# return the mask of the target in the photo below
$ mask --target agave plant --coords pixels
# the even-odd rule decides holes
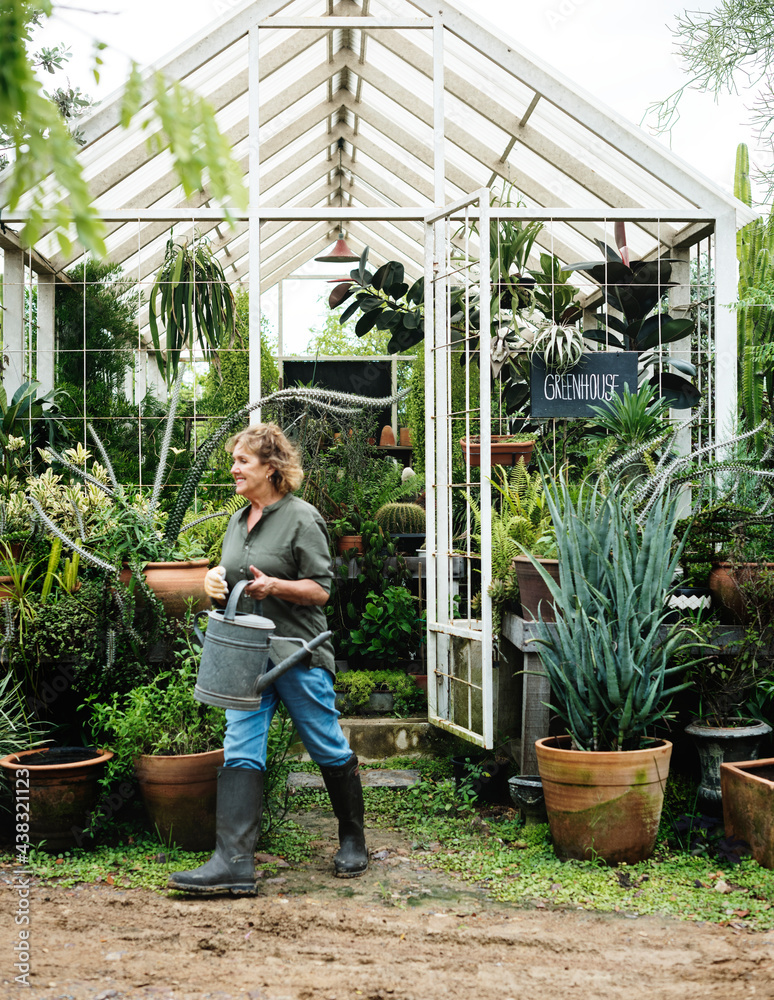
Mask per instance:
[[[158,365],[170,388],[175,383],[182,350],[192,351],[197,342],[207,359],[216,348],[230,345],[235,331],[234,298],[221,266],[204,237],[197,237],[190,242],[176,243],[170,238],[166,246],[164,262],[157,275],[149,297],[149,325]],[[162,351],[159,329],[159,319],[165,328],[166,344]]]
[[[666,598],[671,591],[684,540],[674,543],[678,514],[677,499],[666,495],[653,504],[640,528],[628,491],[620,488],[603,497],[598,490],[583,490],[574,504],[566,486],[546,485],[546,498],[557,534],[560,583],[556,583],[535,558],[525,549],[549,589],[557,614],[555,632],[543,627],[541,659],[551,683],[555,709],[566,724],[576,750],[639,749],[651,726],[667,715],[671,696],[688,685],[673,682],[686,665],[671,666],[676,653],[692,643],[692,632],[674,627],[663,640],[661,633],[667,615]]]

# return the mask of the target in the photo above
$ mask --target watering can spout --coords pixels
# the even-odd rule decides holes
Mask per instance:
[[[297,642],[301,644],[300,648],[264,674],[259,677],[254,688],[257,694],[263,691],[290,668],[305,659],[316,648],[332,636],[332,631],[329,630],[318,635],[308,642],[299,638],[283,637],[271,637],[285,641]]]

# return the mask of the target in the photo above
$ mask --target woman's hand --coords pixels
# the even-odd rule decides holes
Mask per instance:
[[[214,600],[223,601],[228,593],[228,586],[226,582],[226,569],[222,566],[218,566],[209,570],[205,576],[204,581],[204,590],[207,596]]]
[[[327,591],[312,579],[290,580],[267,576],[261,570],[251,565],[250,570],[255,578],[245,588],[245,593],[258,602],[269,596],[295,604],[309,606],[322,606],[328,601],[329,595]]]
[[[245,594],[257,601],[262,600],[276,591],[276,585],[278,582],[275,578],[269,577],[255,567],[251,565],[249,570],[253,573],[254,579],[245,588]]]

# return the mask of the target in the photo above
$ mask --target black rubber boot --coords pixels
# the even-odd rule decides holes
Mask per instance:
[[[338,767],[320,767],[321,772],[330,798],[333,810],[339,822],[339,835],[340,849],[334,857],[335,876],[346,878],[357,877],[366,872],[368,865],[368,854],[364,834],[364,808],[362,788],[357,757],[353,755],[347,763]]]
[[[261,823],[263,796],[264,772],[254,769],[223,767],[218,771],[216,846],[215,852],[210,860],[197,869],[174,873],[168,879],[168,888],[194,893],[208,893],[228,891],[235,895],[252,895],[256,892],[255,881],[254,854]]]

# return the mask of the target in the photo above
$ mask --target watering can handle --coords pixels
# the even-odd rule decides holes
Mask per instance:
[[[299,649],[269,671],[258,678],[255,687],[255,693],[259,694],[289,669],[303,659],[316,648],[332,636],[331,630],[321,633],[309,641],[296,637],[288,637],[272,636],[271,641],[278,639],[299,643],[302,648]]]
[[[233,623],[239,598],[245,588],[251,581],[248,578],[238,582],[231,593],[224,614],[224,620]],[[201,646],[204,646],[205,639],[204,635],[199,627],[198,621],[201,616],[209,614],[209,611],[205,609],[196,614],[194,618],[194,630],[195,636]],[[253,600],[254,612],[257,616],[262,614],[262,602]]]
[[[230,594],[228,600],[224,613],[224,622],[233,623],[235,618],[238,602],[243,592],[247,585],[253,582],[252,578],[247,578],[237,582]],[[262,611],[262,602],[258,601],[253,601],[255,614],[261,615]]]

